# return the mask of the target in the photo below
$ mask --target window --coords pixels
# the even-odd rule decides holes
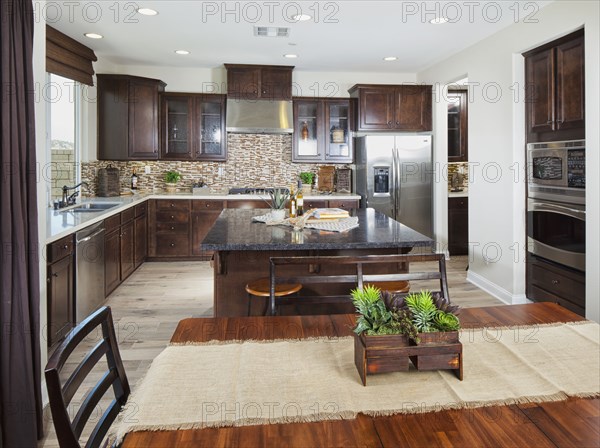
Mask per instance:
[[[61,198],[63,185],[73,186],[79,182],[80,175],[79,164],[80,159],[79,130],[79,116],[81,93],[81,88],[79,82],[53,74],[49,74],[45,95],[49,104],[47,117],[48,141],[50,169],[45,171],[50,174],[48,188],[50,199],[52,200]]]

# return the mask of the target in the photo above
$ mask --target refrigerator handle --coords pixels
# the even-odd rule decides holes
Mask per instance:
[[[399,219],[401,209],[400,198],[400,190],[401,186],[400,179],[401,181],[400,170],[400,163],[399,152],[398,148],[394,148],[393,154],[394,160],[394,210],[394,219],[397,220]]]

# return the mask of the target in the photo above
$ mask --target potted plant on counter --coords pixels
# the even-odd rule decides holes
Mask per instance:
[[[286,204],[289,198],[289,194],[287,189],[283,188],[275,188],[271,191],[269,193],[271,200],[270,207],[271,205],[271,213],[270,217],[272,221],[281,221],[285,219],[286,208]]]
[[[459,308],[450,304],[445,298],[425,290],[407,295],[393,295],[387,292],[381,292],[378,288],[368,285],[361,289],[355,289],[351,291],[352,300],[358,314],[355,330],[355,363],[362,381],[366,386],[366,376],[371,373],[409,370],[409,359],[418,370],[428,370],[451,369],[462,381],[462,347],[458,337],[460,323],[456,314]]]
[[[301,172],[299,175],[302,185],[303,194],[307,195],[311,193],[315,174],[311,172]]]
[[[170,170],[165,173],[164,178],[167,193],[168,192],[176,192],[177,182],[182,179],[181,178],[181,174],[178,172],[174,170]]]

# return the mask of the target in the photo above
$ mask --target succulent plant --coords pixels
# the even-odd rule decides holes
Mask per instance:
[[[368,285],[361,289],[357,288],[351,291],[352,301],[357,311],[360,315],[357,320],[357,324],[354,331],[358,334],[365,332],[370,335],[373,334],[380,334],[391,320],[391,315],[381,300],[379,288]]]
[[[280,210],[285,208],[287,200],[289,199],[289,194],[287,189],[283,188],[276,188],[269,192],[271,200],[271,208],[275,210]]]
[[[404,299],[412,317],[413,322],[419,332],[431,332],[436,330],[433,324],[434,317],[437,312],[431,293],[426,290],[424,290],[417,293],[412,293],[408,295]]]
[[[405,298],[406,294],[400,294],[402,293],[396,294],[391,293],[388,291],[382,291],[382,298],[388,310],[392,311],[393,310],[398,310],[406,308]]]
[[[453,314],[446,312],[438,310],[434,317],[433,322],[436,328],[441,331],[457,331],[460,327],[460,322],[457,316]]]
[[[434,300],[434,303],[437,309],[444,312],[449,313],[456,315],[459,314],[460,310],[459,306],[450,304],[450,302],[445,298],[440,296],[436,296]]]

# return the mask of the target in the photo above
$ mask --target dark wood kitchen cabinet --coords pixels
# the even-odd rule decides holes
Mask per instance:
[[[225,201],[213,200],[193,200],[192,203],[192,255],[200,257],[203,259],[211,259],[213,255],[213,251],[204,251],[199,247],[204,238],[216,221],[225,206]]]
[[[225,96],[214,94],[200,94],[170,93],[161,96],[161,160],[225,161],[227,157],[227,151],[225,123]]]
[[[576,32],[525,53],[525,94],[527,141],[532,142],[558,141],[585,138],[585,82],[584,51],[584,33],[582,29]]]
[[[353,159],[352,142],[350,135],[350,101],[342,99],[316,98],[295,98],[293,102],[294,118],[293,148],[292,157],[292,162],[315,163],[351,163]]]
[[[191,207],[190,200],[176,200],[161,199],[149,201],[148,205],[149,225],[149,241],[148,254],[149,258],[162,259],[185,258],[191,256],[190,245],[190,219]]]
[[[466,90],[457,90],[453,91],[448,91],[447,95],[449,104],[448,105],[448,162],[464,162],[468,161],[468,94]]]
[[[120,214],[118,214],[105,219],[105,293],[107,297],[121,282],[121,277],[120,258],[121,254],[120,249]]]
[[[464,255],[468,254],[468,197],[450,197],[448,200],[448,252],[452,255]]]
[[[140,160],[157,159],[159,154],[159,94],[164,91],[166,84],[159,80],[126,75],[119,75],[97,74],[98,144],[97,156],[99,160]]]
[[[354,106],[357,110],[353,114],[353,131],[432,131],[432,85],[375,85],[357,84],[348,91],[351,97],[355,99]]]
[[[135,270],[134,253],[135,255],[134,234],[134,208],[129,208],[121,213],[120,240],[120,279],[122,283]]]
[[[548,261],[528,253],[527,255],[526,274],[526,295],[528,299],[537,302],[554,302],[580,315],[585,317],[585,273]]]
[[[224,64],[227,70],[227,95],[233,98],[246,100],[249,99],[292,100],[292,76],[293,66],[271,66],[239,64]]]
[[[147,201],[134,207],[135,214],[134,223],[134,264],[136,269],[144,262],[147,256],[148,249],[147,242]]]
[[[105,267],[105,292],[106,296],[110,295],[121,283],[133,273],[136,268],[135,259],[134,207],[105,219],[105,241],[104,245]]]
[[[53,347],[71,330],[75,322],[75,288],[74,241],[74,234],[47,245],[47,282],[48,286],[47,293],[47,347]]]

